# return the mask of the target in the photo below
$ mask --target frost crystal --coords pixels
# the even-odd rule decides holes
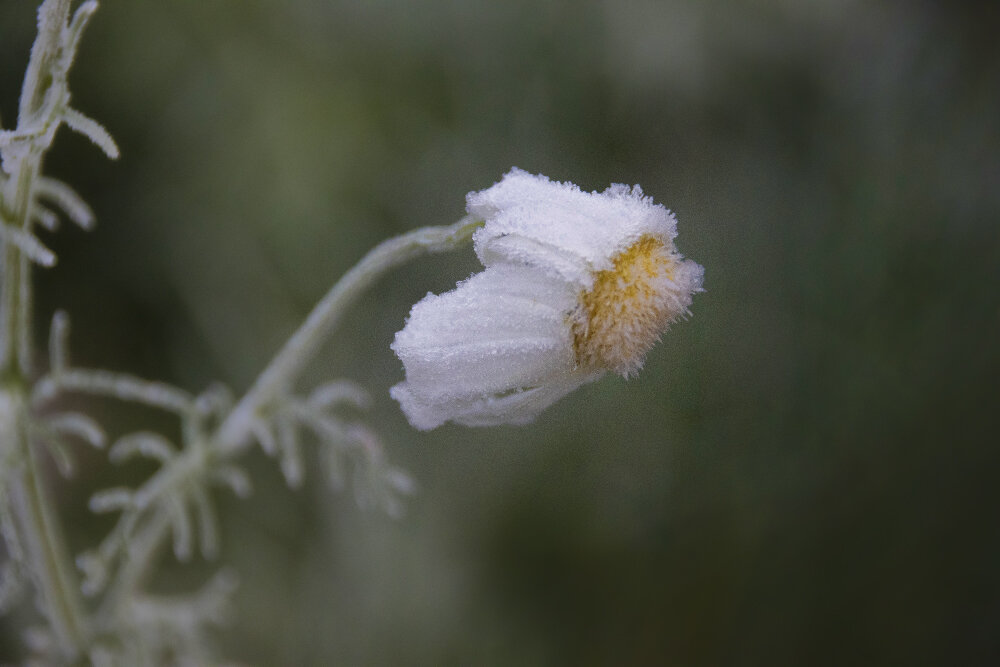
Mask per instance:
[[[415,305],[391,346],[405,366],[406,380],[390,390],[413,426],[424,431],[450,421],[473,426],[525,423],[570,391],[611,371],[627,377],[640,370],[645,355],[672,321],[688,313],[693,293],[701,290],[703,269],[692,261],[683,259],[673,246],[677,225],[673,214],[644,195],[638,186],[613,185],[602,193],[585,193],[571,183],[557,183],[515,168],[493,187],[467,195],[468,212],[486,223],[474,236],[475,251],[486,268],[442,295],[429,294]]]

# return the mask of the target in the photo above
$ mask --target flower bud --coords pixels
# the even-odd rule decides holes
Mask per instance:
[[[404,364],[407,379],[390,390],[413,426],[424,431],[449,421],[477,426],[526,423],[562,396],[610,371],[628,378],[638,372],[648,351],[673,321],[689,313],[693,293],[701,290],[704,269],[675,250],[676,219],[667,209],[644,196],[640,188],[614,185],[601,193],[585,193],[571,183],[558,183],[514,168],[499,184],[467,197],[468,212],[486,222],[474,237],[475,252],[486,268],[442,295],[429,294],[415,305],[391,346]]]

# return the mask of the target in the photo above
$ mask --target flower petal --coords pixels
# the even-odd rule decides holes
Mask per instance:
[[[398,333],[391,347],[403,362],[411,391],[426,401],[466,400],[543,384],[550,377],[568,373],[576,365],[568,319],[576,305],[575,295],[568,286],[531,267],[498,266],[491,267],[461,283],[453,290],[441,295],[429,295],[414,306],[403,330]]]
[[[641,188],[616,184],[601,193],[582,191],[573,183],[561,183],[514,168],[500,182],[485,190],[467,195],[467,208],[469,213],[484,220],[486,225],[474,234],[475,250],[485,267],[502,262],[524,263],[540,267],[585,289],[591,286],[594,272],[611,268],[611,258],[644,236],[652,236],[670,247],[676,234],[676,219],[670,211],[643,195]]]
[[[468,426],[522,425],[531,422],[545,409],[580,386],[599,378],[604,372],[590,372],[576,370],[556,378],[549,378],[545,384],[504,394],[492,394],[474,397],[456,397],[444,400],[426,400],[409,381],[398,384],[390,389],[391,396],[398,401],[411,425],[420,430],[431,430],[449,421]]]

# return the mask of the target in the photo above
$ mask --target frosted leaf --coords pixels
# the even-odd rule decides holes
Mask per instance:
[[[32,423],[31,430],[36,440],[45,447],[56,464],[61,474],[65,477],[71,476],[73,471],[73,461],[68,447],[62,436],[69,436],[80,439],[97,448],[102,448],[106,440],[102,429],[89,417],[80,413],[64,413],[47,417],[40,421]]]
[[[6,223],[0,223],[0,237],[3,241],[16,246],[31,260],[45,267],[53,267],[56,262],[56,255],[41,243],[34,235]]]
[[[225,385],[221,383],[213,383],[203,392],[196,398],[195,405],[196,410],[202,414],[208,415],[223,416],[232,408],[234,398],[230,389]]]
[[[401,519],[405,514],[405,504],[397,497],[389,493],[384,493],[379,501],[382,509],[386,515],[393,519]]]
[[[93,229],[95,218],[93,211],[79,195],[68,185],[56,179],[41,176],[36,182],[35,191],[39,197],[50,201],[58,206],[67,216],[72,221],[83,229],[88,230]]]
[[[403,510],[397,496],[411,494],[416,486],[408,475],[400,469],[390,467],[385,462],[383,447],[377,435],[365,425],[358,423],[346,423],[337,418],[317,411],[307,402],[289,401],[285,408],[286,415],[314,433],[323,446],[320,452],[320,458],[329,486],[334,490],[340,490],[344,485],[347,469],[352,472],[352,485],[357,503],[363,509],[378,507],[393,516],[399,516]]]
[[[50,362],[53,373],[58,373],[64,370],[69,364],[68,346],[69,322],[69,317],[65,311],[57,310],[53,316],[50,329],[49,348]]]
[[[206,620],[216,624],[222,624],[228,621],[231,614],[231,600],[233,595],[239,587],[239,578],[235,571],[229,568],[223,568],[203,587],[198,596],[197,607],[201,616]]]
[[[83,30],[98,7],[97,0],[88,0],[79,6],[72,19],[63,34],[63,61],[62,65],[64,69],[68,69],[76,53]]]
[[[416,483],[410,475],[401,469],[383,464],[378,471],[378,502],[387,515],[395,519],[401,518],[404,513],[404,505],[400,497],[413,495],[416,491]]]
[[[135,500],[133,491],[129,489],[121,487],[117,487],[99,491],[92,496],[89,502],[89,508],[96,513],[104,513],[132,508],[135,504]]]
[[[416,483],[412,476],[402,469],[393,467],[387,467],[383,473],[385,480],[390,488],[395,492],[406,495],[411,495],[416,493],[417,488]]]
[[[177,496],[173,496],[165,500],[165,505],[169,515],[173,533],[173,550],[177,559],[182,562],[189,561],[192,555],[193,532],[189,516],[183,500]]]
[[[359,508],[363,510],[380,509],[394,519],[402,516],[404,508],[400,496],[413,494],[416,489],[416,484],[406,472],[386,463],[382,443],[375,433],[363,425],[357,424],[345,428],[345,434],[350,440],[360,458],[353,468],[352,483],[355,499]],[[337,473],[342,473],[342,469],[338,469]]]
[[[111,159],[117,159],[120,155],[118,147],[106,129],[96,121],[73,109],[67,108],[62,112],[62,119],[69,127],[90,139],[96,145]]]
[[[341,420],[323,411],[318,407],[309,402],[295,401],[290,401],[285,406],[283,419],[293,421],[312,431],[321,442],[329,444],[342,446],[345,442],[350,441],[352,437]]]
[[[159,471],[146,481],[134,494],[134,504],[137,509],[144,510],[166,500],[171,496],[179,496],[175,482],[177,466],[182,464],[175,463],[161,467]]]
[[[232,605],[231,598],[238,585],[238,580],[231,570],[224,568],[199,590],[192,594],[154,596],[135,594],[129,598],[117,621],[115,641],[102,645],[104,654],[100,659],[111,665],[162,664],[195,665],[218,664],[217,660],[213,658],[207,633],[209,626],[225,624],[231,614]]]
[[[367,392],[355,383],[347,380],[337,380],[316,387],[310,394],[308,400],[309,405],[316,409],[329,409],[340,404],[345,403],[360,409],[366,409],[370,406],[371,400]]]
[[[104,432],[95,420],[82,413],[68,412],[46,418],[46,424],[55,432],[76,437],[96,448],[100,449],[104,447],[106,440]]]
[[[265,454],[272,457],[277,455],[278,451],[278,444],[269,424],[263,420],[256,420],[251,427],[251,431],[254,437],[260,445]]]
[[[197,515],[199,527],[199,543],[201,552],[204,558],[211,560],[217,556],[219,539],[216,515],[207,491],[199,485],[192,489],[192,501]]]
[[[44,445],[55,463],[57,468],[62,476],[67,478],[72,476],[74,469],[74,463],[68,447],[57,437],[50,437],[41,438]]]
[[[280,467],[288,485],[292,488],[297,488],[301,485],[304,475],[304,467],[302,455],[295,424],[291,418],[278,418],[275,425],[281,454]]]
[[[177,452],[172,443],[162,435],[152,432],[137,432],[121,437],[111,448],[109,452],[109,459],[114,463],[120,463],[133,457],[138,456],[166,463],[176,456]]]
[[[61,366],[53,369],[53,374],[41,379],[33,390],[32,401],[35,405],[52,399],[61,391],[72,391],[112,397],[120,400],[140,403],[152,407],[186,415],[193,409],[193,399],[188,393],[176,387],[164,383],[148,381],[130,375],[100,370],[69,369]]]
[[[50,232],[58,230],[59,221],[58,216],[51,210],[36,202],[31,208],[33,221],[37,223]]]
[[[249,476],[243,469],[231,464],[227,464],[216,467],[212,472],[211,479],[227,487],[239,498],[244,499],[250,496],[252,492],[252,484]]]
[[[106,560],[100,556],[97,552],[89,551],[79,555],[76,559],[76,565],[83,575],[84,579],[81,585],[81,591],[84,595],[89,597],[97,594],[106,585],[108,578],[108,566]]]
[[[59,34],[67,23],[67,16],[68,4],[61,3],[56,0],[45,0],[38,8],[37,20],[38,32],[42,34],[49,33],[54,33]]]

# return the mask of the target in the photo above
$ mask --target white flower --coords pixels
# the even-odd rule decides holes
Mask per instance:
[[[602,193],[587,193],[570,183],[557,183],[515,168],[493,187],[467,195],[467,212],[486,222],[474,235],[474,247],[484,269],[442,295],[429,294],[415,305],[391,346],[404,364],[407,379],[390,390],[413,426],[424,431],[449,421],[476,426],[526,423],[562,396],[610,371],[628,377],[640,370],[646,353],[674,320],[688,313],[693,293],[701,290],[703,267],[682,258],[673,245],[677,223],[672,213],[642,194],[641,188],[613,185]]]

